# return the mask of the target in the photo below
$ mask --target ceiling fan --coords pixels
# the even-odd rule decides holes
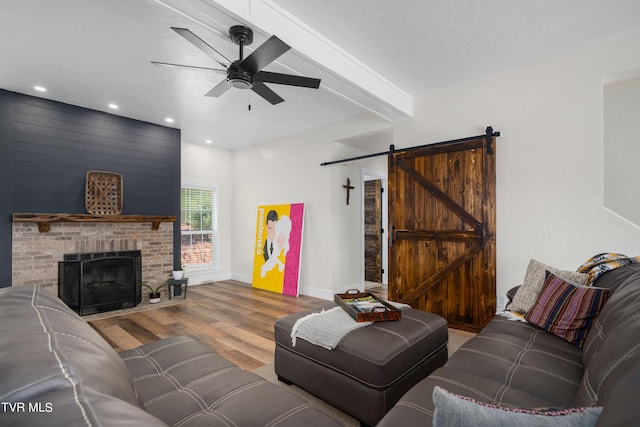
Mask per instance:
[[[253,41],[253,32],[250,28],[240,25],[229,28],[229,36],[232,41],[239,45],[239,59],[231,61],[188,29],[171,27],[176,32],[195,46],[211,57],[225,69],[219,69],[152,61],[155,65],[180,67],[209,70],[226,74],[226,79],[221,82],[208,92],[204,96],[218,97],[232,87],[242,89],[250,89],[273,105],[285,101],[264,83],[270,83],[318,89],[321,79],[263,71],[262,69],[290,49],[288,45],[274,35],[273,35],[244,59],[243,54],[244,46],[250,45]]]

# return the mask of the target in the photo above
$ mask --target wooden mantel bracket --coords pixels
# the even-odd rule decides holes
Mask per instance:
[[[13,222],[37,222],[39,232],[44,233],[49,231],[51,222],[150,222],[152,225],[152,231],[158,231],[161,222],[176,222],[176,216],[135,215],[106,215],[84,214],[51,214],[29,213],[13,213]]]

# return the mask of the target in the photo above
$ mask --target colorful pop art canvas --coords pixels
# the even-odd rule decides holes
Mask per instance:
[[[303,232],[304,208],[303,202],[293,204],[267,205],[258,207],[252,281],[253,287],[293,296],[298,296],[299,278]]]

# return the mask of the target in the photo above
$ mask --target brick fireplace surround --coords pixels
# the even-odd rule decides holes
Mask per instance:
[[[12,286],[19,286],[36,284],[52,288],[52,292],[57,296],[58,278],[58,262],[63,260],[64,253],[79,253],[136,250],[142,250],[142,282],[155,286],[164,283],[170,278],[173,267],[173,223],[161,223],[158,230],[152,231],[150,223],[110,223],[106,222],[94,223],[52,223],[49,232],[40,233],[36,223],[24,223],[14,222],[12,226],[12,259],[13,279]],[[143,301],[148,300],[148,292],[142,290]],[[163,296],[166,296],[166,287],[161,287]]]

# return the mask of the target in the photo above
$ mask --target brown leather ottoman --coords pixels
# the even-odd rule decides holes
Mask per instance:
[[[307,311],[286,316],[275,322],[275,370],[280,380],[289,384],[294,384],[359,420],[363,424],[373,426],[387,413],[406,391],[447,361],[448,326],[445,319],[434,314],[412,309],[402,310],[402,320],[379,322],[352,332],[345,336],[335,349],[329,350],[299,338],[293,347],[291,335],[292,328],[298,319],[311,313]]]

